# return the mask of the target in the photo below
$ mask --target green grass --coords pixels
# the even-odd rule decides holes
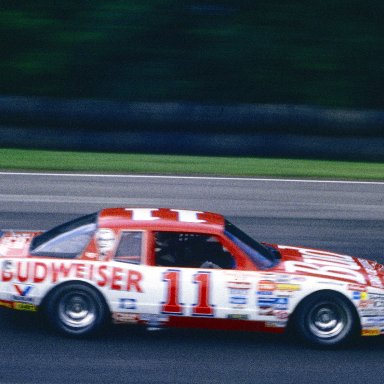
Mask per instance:
[[[154,174],[205,175],[237,176],[288,177],[359,180],[384,180],[384,163],[375,163],[310,160],[251,158],[186,156],[166,155],[94,153],[53,151],[8,149],[0,149],[0,168],[4,170],[53,171],[85,172],[90,173],[131,173]]]

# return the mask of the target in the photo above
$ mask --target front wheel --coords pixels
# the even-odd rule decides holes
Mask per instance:
[[[298,309],[294,320],[296,329],[299,335],[305,341],[315,346],[330,347],[334,347],[342,345],[350,341],[357,333],[357,324],[355,312],[351,304],[343,297],[337,293],[320,292],[310,296],[301,303]]]
[[[79,337],[91,335],[99,331],[106,321],[107,315],[107,308],[100,294],[93,288],[83,284],[73,283],[58,288],[48,297],[46,305],[46,313],[51,324],[60,332],[70,336],[75,336]]]

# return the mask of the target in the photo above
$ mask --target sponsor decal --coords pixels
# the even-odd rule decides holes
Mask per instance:
[[[228,319],[237,320],[248,320],[248,315],[244,314],[228,314],[227,317]]]
[[[231,293],[243,293],[251,288],[251,283],[246,281],[230,281],[226,284],[229,289]]]
[[[381,314],[383,314],[379,311],[371,307],[367,308],[367,307],[363,308],[358,308],[360,309],[360,313],[364,316],[377,316]]]
[[[115,324],[123,324],[130,323],[134,324],[139,322],[140,319],[138,314],[133,313],[121,312],[114,312],[112,315],[112,319]]]
[[[29,303],[18,302],[14,302],[13,305],[13,309],[27,311],[33,311],[33,312],[37,311],[37,306],[34,305]]]
[[[367,292],[361,292],[360,297],[361,300],[366,300],[368,299],[368,295]]]
[[[384,316],[365,316],[362,318],[362,322],[363,326],[371,327],[380,326],[384,325]]]
[[[358,305],[359,312],[364,316],[377,316],[374,318],[382,317],[384,314],[384,296],[380,294],[369,294],[365,292],[361,292],[360,301]]]
[[[296,247],[279,246],[280,249],[296,249],[301,255],[304,261],[296,261],[290,260],[285,262],[285,267],[287,272],[294,273],[300,272],[312,275],[317,275],[329,277],[333,277],[345,280],[351,280],[362,285],[366,283],[366,279],[361,271],[361,267],[354,261],[352,257],[324,251],[320,251]]]
[[[277,310],[279,311],[274,311],[274,316],[277,316],[275,317],[282,320],[287,319],[288,319],[289,313],[287,311],[281,310]]]
[[[277,275],[275,279],[272,279],[278,283],[289,283],[291,280],[291,276],[289,275]]]
[[[246,308],[248,301],[249,294],[251,286],[251,283],[247,281],[230,281],[227,283],[227,287],[229,290],[230,297],[229,298],[229,303],[233,309],[242,309]]]
[[[373,302],[373,306],[376,308],[380,309],[384,308],[384,301],[380,300],[376,300]]]
[[[259,316],[273,316],[274,314],[274,309],[271,307],[261,307],[258,312]]]
[[[380,335],[381,332],[379,328],[370,328],[366,329],[362,329],[361,334],[363,336],[376,336]]]
[[[60,261],[18,261],[13,263],[11,268],[8,263],[6,268],[2,268],[0,279],[3,283],[13,281],[15,282],[37,284],[35,283],[49,283],[53,284],[65,279],[73,278],[84,279],[92,281],[100,287],[120,291],[130,291],[143,292],[141,285],[143,275],[138,271],[121,267],[117,267],[104,264],[97,264]]]
[[[277,284],[276,285],[276,290],[283,291],[297,291],[301,290],[301,285],[299,284],[280,283],[279,283]]]
[[[258,291],[273,291],[276,289],[276,285],[273,281],[269,280],[261,280],[258,285]]]
[[[288,308],[288,298],[276,298],[275,305],[274,303],[274,308],[277,310],[287,310]]]
[[[363,291],[354,291],[353,293],[352,291],[352,296],[353,300],[362,300],[364,301],[368,299],[368,295],[367,292]]]
[[[361,296],[361,292],[353,292],[352,298],[354,299],[352,300],[360,300]]]
[[[265,324],[266,327],[277,328],[285,327],[286,325],[286,321],[279,320],[281,321],[266,321]]]
[[[136,301],[137,303],[136,299],[128,298],[120,298],[119,301],[119,309],[124,310],[136,310],[137,308]]]
[[[247,304],[247,297],[245,296],[234,296],[230,297],[230,304],[238,306],[239,305],[241,305],[242,306]]]
[[[13,294],[12,297],[13,300],[23,302],[33,302],[33,298],[29,296],[30,293],[33,287],[33,285],[26,285],[14,284],[14,288],[17,294]]]
[[[369,293],[369,298],[373,300],[379,300],[384,301],[384,294],[373,293]]]
[[[273,297],[274,298],[259,298],[257,301],[257,306],[261,308],[266,307],[272,307],[275,303],[277,298]]]
[[[141,314],[140,317],[140,321],[144,322],[148,327],[156,329],[158,327],[162,326],[162,324],[169,321],[169,316],[168,316],[161,314]]]
[[[258,307],[269,307],[273,306],[276,309],[287,309],[289,301],[290,300],[286,297],[280,297],[266,298],[262,297],[264,298],[258,298],[257,303]]]
[[[359,308],[367,308],[373,305],[374,302],[371,300],[361,300],[358,305]]]
[[[262,297],[257,299],[258,313],[261,316],[274,316],[278,315],[283,319],[286,313],[288,318],[287,309],[288,311],[289,298],[285,297]]]

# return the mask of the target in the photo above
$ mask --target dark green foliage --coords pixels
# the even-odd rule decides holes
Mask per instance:
[[[380,0],[318,0],[246,0],[228,1],[144,0],[74,1],[0,1],[0,94],[48,96],[76,98],[108,98],[137,101],[170,101],[177,100],[222,103],[250,102],[255,103],[286,103],[384,109],[384,2]]]

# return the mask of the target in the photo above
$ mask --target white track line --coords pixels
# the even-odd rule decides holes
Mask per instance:
[[[142,179],[146,178],[159,179],[175,179],[208,180],[246,181],[275,182],[305,183],[320,183],[343,184],[359,184],[380,185],[384,185],[384,181],[358,181],[336,180],[301,179],[271,178],[234,177],[196,176],[182,176],[160,175],[145,175],[123,174],[94,174],[72,173],[48,173],[26,172],[0,172],[0,176],[37,176],[60,177],[106,178],[131,178]]]

